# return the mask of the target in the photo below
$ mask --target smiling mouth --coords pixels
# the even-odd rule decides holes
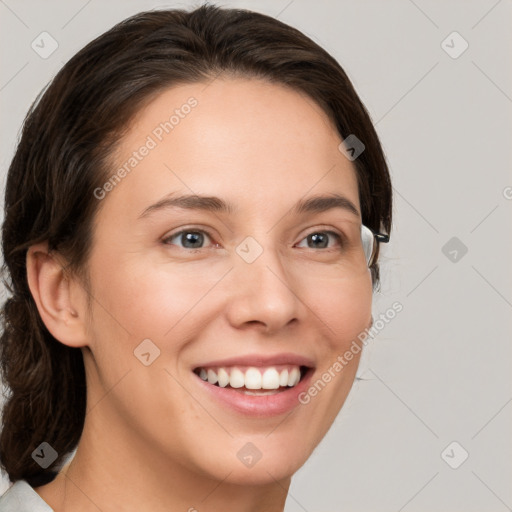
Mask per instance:
[[[244,366],[218,367],[198,367],[193,370],[196,375],[204,381],[214,386],[233,390],[247,395],[260,396],[277,394],[297,386],[300,382],[312,368],[306,366],[292,365],[275,365],[266,367]]]

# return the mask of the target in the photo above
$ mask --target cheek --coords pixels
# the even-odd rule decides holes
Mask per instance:
[[[193,317],[209,315],[206,309],[225,300],[225,292],[216,287],[225,275],[225,265],[205,265],[200,262],[185,265],[173,264],[153,264],[140,260],[124,261],[111,257],[102,259],[107,262],[118,261],[115,265],[97,265],[98,270],[94,284],[95,290],[106,314],[110,313],[117,323],[138,337],[164,337],[180,323],[189,324]],[[321,320],[326,329],[327,337],[337,344],[342,344],[355,337],[368,326],[371,318],[372,290],[370,272],[350,280],[317,279],[299,282],[293,287],[299,292],[299,296],[314,313],[307,322],[315,321],[315,317]],[[222,293],[222,297],[215,298],[217,293]]]
[[[369,324],[371,320],[372,296],[372,286],[370,272],[355,279],[326,282],[320,287],[318,281],[315,287],[311,288],[309,295],[313,304],[315,304],[315,312],[324,323],[327,338],[330,342],[330,348],[340,350],[351,343]]]
[[[177,337],[177,333],[183,334],[184,329],[188,332],[196,326],[200,328],[201,322],[196,321],[198,316],[206,315],[205,306],[215,303],[216,285],[225,273],[225,269],[207,268],[203,265],[186,265],[158,263],[151,262],[149,258],[133,258],[132,260],[122,261],[115,265],[97,266],[98,270],[95,277],[95,291],[105,311],[98,312],[113,330],[129,331],[132,342],[146,338],[154,339],[156,343]],[[112,261],[116,258],[109,258],[105,261]]]

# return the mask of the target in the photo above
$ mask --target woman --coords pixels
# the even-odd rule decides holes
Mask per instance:
[[[12,390],[4,406],[0,448],[0,462],[14,485],[1,497],[2,510],[152,510],[283,510],[292,475],[301,467],[329,429],[352,387],[361,352],[361,333],[371,325],[372,290],[378,285],[378,241],[387,241],[391,226],[391,184],[383,152],[368,114],[339,63],[302,33],[272,18],[252,12],[204,6],[190,12],[172,10],[141,13],[121,23],[91,42],[66,64],[28,114],[7,178],[3,235],[6,282],[12,295],[4,304],[1,346],[2,380]]]

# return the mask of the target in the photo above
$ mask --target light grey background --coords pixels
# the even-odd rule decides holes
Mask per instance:
[[[269,14],[304,31],[334,55],[347,72],[376,124],[391,168],[395,196],[393,237],[382,258],[382,289],[375,297],[375,318],[398,300],[404,308],[368,347],[357,380],[337,421],[305,466],[294,477],[285,512],[308,511],[498,511],[512,510],[512,388],[511,384],[512,242],[512,66],[512,1],[503,0],[455,1],[413,0],[369,1],[244,0],[222,1],[219,5],[243,7]],[[1,170],[2,188],[23,117],[38,92],[76,51],[117,22],[141,10],[167,6],[194,7],[201,2],[115,1],[28,1],[0,0],[0,40]],[[31,43],[42,31],[48,31],[60,46],[45,60],[32,50]],[[457,247],[441,248],[454,236],[469,249],[464,257]],[[447,54],[462,50],[463,41],[450,34],[456,30],[470,46],[456,59]],[[456,470],[448,465],[460,463],[464,449],[470,456]],[[1,493],[10,484],[4,477]]]

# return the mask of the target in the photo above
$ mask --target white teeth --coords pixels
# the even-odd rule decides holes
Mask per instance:
[[[235,388],[239,388],[244,386],[245,382],[244,375],[239,369],[235,368],[233,368],[231,372],[230,378],[229,382],[231,387]]]
[[[293,386],[297,385],[300,379],[300,372],[298,368],[294,367],[289,374],[288,379],[288,386]]]
[[[275,368],[269,368],[262,374],[261,385],[262,389],[278,389],[280,385],[280,378],[279,374]],[[286,369],[286,373],[288,373]]]
[[[218,382],[220,387],[225,387],[229,384],[230,380],[230,378],[227,372],[224,368],[219,368],[218,373]]]
[[[262,376],[259,370],[255,368],[249,368],[245,373],[245,387],[248,389],[254,389],[254,390],[262,388]]]
[[[209,369],[207,371],[207,375],[208,381],[210,384],[214,384],[217,383],[218,380],[217,375],[213,370]]]
[[[280,371],[273,367],[263,368],[249,367],[244,373],[237,367],[226,368],[222,367],[216,369],[208,368],[200,368],[199,373],[199,377],[203,380],[213,385],[217,384],[221,387],[229,386],[233,388],[240,388],[244,387],[248,390],[277,390],[281,387],[295,387],[299,382],[301,377],[300,368],[297,366],[291,366]],[[249,392],[245,394],[273,394],[264,392],[260,393],[253,393]]]

